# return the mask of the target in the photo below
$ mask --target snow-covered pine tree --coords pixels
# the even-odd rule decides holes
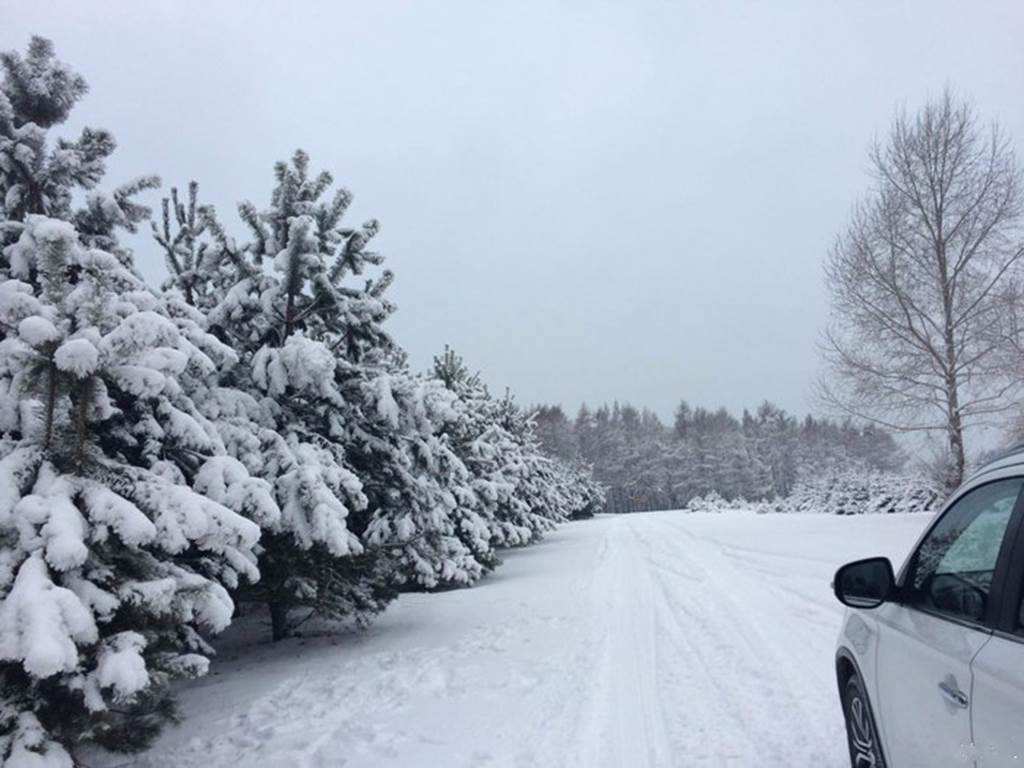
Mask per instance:
[[[448,427],[452,447],[471,473],[479,519],[490,528],[491,547],[519,546],[535,541],[576,510],[600,497],[603,504],[603,493],[596,487],[583,488],[566,482],[575,476],[556,460],[543,454],[529,415],[522,410],[508,394],[500,400],[492,398],[478,375],[471,373],[461,358],[447,346],[443,354],[435,358],[433,373],[456,397],[457,416]]]
[[[432,588],[445,585],[467,585],[477,580],[490,563],[487,544],[489,529],[476,507],[469,471],[451,447],[443,426],[454,418],[452,396],[439,380],[411,376],[407,371],[384,365],[376,370],[363,362],[364,390],[371,394],[375,407],[366,420],[355,425],[349,451],[364,480],[371,503],[371,514],[365,534],[367,542],[374,547],[387,547],[395,565],[393,576],[397,584]]]
[[[593,479],[589,466],[581,462],[569,464],[544,452],[536,432],[532,415],[517,405],[510,394],[501,403],[503,424],[516,439],[522,453],[530,480],[526,486],[525,500],[535,514],[545,519],[545,523],[535,531],[534,540],[558,523],[576,517],[578,513],[588,511],[593,514],[596,505],[604,504],[604,490]]]
[[[501,470],[506,455],[501,449],[502,432],[495,427],[495,411],[493,402],[479,375],[471,372],[459,355],[446,345],[443,354],[434,358],[431,376],[443,384],[452,397],[453,417],[444,424],[443,431],[452,450],[468,470],[472,499],[459,509],[472,508],[473,516],[467,518],[467,524],[457,524],[456,532],[486,570],[491,570],[500,563],[494,548],[512,541],[518,543],[526,537],[498,520],[499,510],[510,503],[514,488],[513,482],[502,475]]]
[[[572,500],[569,515],[571,519],[582,519],[592,517],[599,512],[603,511],[606,499],[605,489],[594,479],[592,467],[579,459],[569,462],[562,462],[567,477],[563,482],[563,487],[568,488],[572,496]],[[664,508],[670,508],[670,503],[666,503]]]
[[[329,174],[309,175],[308,158],[300,150],[290,163],[275,164],[276,183],[268,209],[261,211],[247,201],[237,207],[252,239],[239,246],[219,222],[212,208],[195,206],[195,185],[190,186],[188,206],[173,200],[176,233],[167,216],[155,233],[168,258],[172,281],[184,298],[205,310],[207,329],[232,346],[241,359],[198,404],[206,417],[216,420],[228,450],[249,472],[268,481],[282,512],[280,521],[265,528],[260,545],[261,582],[242,591],[241,598],[268,604],[274,639],[286,637],[293,631],[292,610],[303,607],[326,618],[351,617],[361,622],[382,609],[393,596],[384,553],[364,547],[359,536],[367,516],[368,496],[346,453],[346,441],[360,412],[343,392],[340,347],[344,342],[383,346],[389,340],[348,337],[348,314],[358,309],[386,314],[384,303],[375,294],[388,278],[361,294],[339,285],[346,270],[378,259],[364,248],[377,229],[376,221],[357,229],[346,229],[341,220],[351,201],[351,193],[341,188],[329,199],[322,199],[333,182]]]
[[[310,527],[286,513],[281,526],[264,536],[260,586],[246,592],[271,604],[276,638],[288,633],[288,609],[303,605],[329,616],[353,615],[363,620],[386,603],[392,583],[432,587],[442,583],[467,584],[479,577],[486,561],[471,544],[482,541],[486,550],[488,528],[478,517],[467,470],[448,445],[443,426],[453,418],[452,395],[435,381],[409,374],[403,354],[382,325],[394,309],[384,296],[392,276],[387,272],[360,285],[352,279],[383,260],[365,247],[379,226],[373,220],[359,229],[345,229],[341,220],[352,199],[345,189],[324,200],[332,181],[327,173],[310,177],[308,157],[298,151],[290,164],[276,165],[277,184],[268,209],[260,213],[248,202],[238,207],[253,239],[241,248],[225,232],[210,208],[197,205],[195,184],[190,185],[187,205],[174,195],[164,203],[163,223],[153,231],[166,253],[172,281],[184,299],[208,310],[209,329],[242,350],[243,365],[231,371],[201,405],[208,417],[216,419],[230,451],[254,473],[287,479],[300,462],[288,456],[289,446],[317,444],[332,451],[338,467],[358,477],[355,494],[337,494],[347,508],[340,518],[357,541],[347,556],[302,530]],[[287,382],[290,373],[273,362],[278,347],[295,347],[299,338],[321,349],[317,386],[328,380],[334,391],[325,399],[320,391],[305,405],[296,396],[310,398],[310,382]],[[296,375],[302,376],[309,367],[296,363]],[[327,359],[335,362],[330,376],[327,372]]]
[[[359,479],[364,502],[352,510],[348,529],[364,543],[364,561],[373,566],[369,575],[376,579],[385,568],[392,583],[434,587],[440,584],[469,584],[480,576],[482,567],[455,531],[481,528],[466,500],[471,498],[466,468],[448,446],[441,427],[452,415],[450,394],[436,382],[410,374],[403,353],[383,325],[395,308],[385,295],[393,277],[386,269],[374,278],[359,280],[369,269],[381,266],[384,257],[366,247],[380,227],[374,219],[353,230],[341,220],[352,200],[351,194],[343,188],[327,199],[332,179],[326,172],[311,176],[308,157],[299,150],[290,163],[279,163],[276,168],[278,183],[269,209],[257,215],[253,206],[244,203],[239,209],[256,238],[243,250],[259,263],[272,259],[284,282],[262,293],[261,306],[275,307],[280,321],[270,339],[287,339],[300,333],[327,351],[322,376],[330,380],[337,396],[309,414],[325,438],[337,446]],[[252,365],[272,366],[273,354],[256,352]],[[225,312],[219,307],[210,316],[217,324]],[[265,393],[278,398],[286,388]],[[328,358],[334,370],[326,372]]]
[[[133,227],[147,212],[132,196],[153,181],[134,182],[108,195],[87,193],[84,207],[73,208],[73,191],[96,187],[114,143],[107,133],[86,128],[79,140],[48,143],[47,129],[63,120],[86,88],[83,80],[55,58],[49,42],[35,37],[25,58],[11,52],[0,57],[6,76],[0,92],[0,196],[4,244],[0,278],[0,759],[19,765],[72,766],[72,752],[85,741],[121,751],[141,748],[175,712],[166,684],[173,678],[203,673],[210,649],[200,632],[224,629],[234,609],[227,591],[243,577],[257,579],[254,549],[260,529],[214,498],[238,508],[266,503],[265,488],[221,455],[215,433],[197,412],[182,381],[203,376],[214,367],[206,352],[219,346],[183,318],[171,319],[160,297],[147,290],[130,269],[130,253],[117,245],[116,230]]]
[[[569,503],[559,482],[554,462],[542,454],[529,415],[518,405],[510,392],[506,392],[505,396],[497,401],[498,424],[509,437],[514,448],[510,464],[516,479],[515,498],[518,503],[508,511],[513,522],[530,530],[530,542],[536,541],[569,517]]]
[[[177,187],[172,187],[170,197],[162,200],[162,213],[160,226],[154,220],[150,222],[154,238],[164,251],[168,277],[163,286],[164,290],[177,290],[188,305],[209,309],[212,299],[207,293],[216,285],[210,270],[216,266],[216,259],[208,241],[203,239],[211,213],[198,205],[198,183],[193,181],[189,184],[187,202],[180,201]]]

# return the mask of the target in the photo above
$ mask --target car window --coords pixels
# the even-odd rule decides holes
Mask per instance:
[[[909,604],[972,621],[984,620],[989,592],[1001,545],[1014,505],[1024,483],[1020,477],[991,483],[971,491],[959,500],[947,511],[921,544],[915,555],[907,585],[905,601]]]

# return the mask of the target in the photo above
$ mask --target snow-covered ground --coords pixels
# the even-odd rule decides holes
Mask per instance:
[[[506,554],[505,565],[475,588],[432,595],[404,595],[366,632],[223,650],[210,675],[181,692],[185,724],[166,733],[150,753],[130,764],[145,766],[510,766],[794,766],[848,766],[833,674],[833,652],[841,611],[828,586],[835,567],[849,559],[881,553],[900,561],[928,520],[928,515],[859,516],[660,513],[607,517],[565,525],[540,546]]]

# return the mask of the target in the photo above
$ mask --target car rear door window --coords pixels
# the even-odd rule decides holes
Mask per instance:
[[[1024,479],[1014,478],[987,484],[967,493],[947,511],[922,542],[915,556],[906,586],[906,602],[931,611],[974,622],[983,622],[987,609],[988,597],[1002,542]]]

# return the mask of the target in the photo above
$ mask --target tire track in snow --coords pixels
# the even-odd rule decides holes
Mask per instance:
[[[831,621],[806,621],[812,615],[817,619],[822,612],[816,596],[792,588],[792,573],[783,582],[728,555],[720,543],[697,536],[687,525],[686,517],[667,517],[659,521],[664,533],[651,545],[662,547],[652,562],[688,563],[689,567],[703,569],[707,575],[705,590],[691,590],[673,579],[662,576],[669,606],[682,606],[698,623],[683,636],[701,662],[714,670],[718,685],[698,694],[706,699],[719,698],[733,714],[740,713],[753,747],[739,761],[711,763],[746,765],[756,760],[788,765],[845,766],[838,705],[833,705],[834,683],[831,679],[831,647],[839,624],[838,610],[833,608]],[[815,633],[822,632],[821,642],[808,643],[807,631],[813,627]],[[807,648],[828,649],[820,658]],[[653,534],[656,526],[645,526],[645,530]],[[824,711],[830,715],[823,721],[820,712]]]
[[[645,559],[657,585],[655,596],[658,622],[660,692],[673,714],[668,720],[672,739],[672,765],[682,766],[705,765],[711,760],[717,765],[740,765],[736,761],[756,749],[744,719],[735,709],[735,702],[726,700],[716,694],[720,686],[716,666],[711,664],[695,636],[704,631],[701,625],[702,617],[689,602],[683,601],[659,571],[661,559],[649,556],[656,546],[651,539],[643,537],[634,526],[630,531],[645,551]],[[682,587],[686,592],[702,591],[708,583],[708,574],[684,559],[687,570],[681,571],[676,559],[668,570],[677,581],[680,573],[686,573]],[[685,627],[679,618],[680,610],[692,623]],[[722,744],[720,735],[724,732],[729,734],[728,743]]]
[[[592,585],[591,601],[595,625],[592,630],[599,637],[598,664],[590,703],[576,727],[574,765],[623,768],[659,768],[670,764],[670,748],[666,737],[657,677],[655,636],[657,628],[652,601],[653,588],[648,574],[641,569],[635,551],[626,545],[626,520],[616,519],[608,527],[601,546],[605,553]]]

